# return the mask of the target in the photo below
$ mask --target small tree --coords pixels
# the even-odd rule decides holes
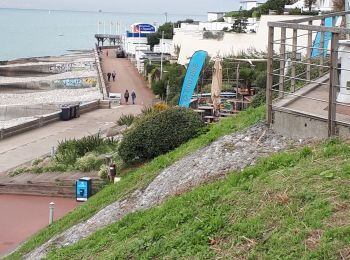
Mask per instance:
[[[160,43],[160,41],[159,34],[157,33],[152,33],[148,35],[147,38],[148,46],[149,44],[152,50],[155,44],[156,45]]]
[[[240,18],[237,18],[234,22],[232,26],[232,30],[231,31],[238,33],[242,33],[246,32],[247,18],[243,18],[239,17]]]
[[[333,5],[334,11],[344,11],[345,9],[345,0],[333,0]]]
[[[316,0],[305,0],[305,2],[304,3],[306,8],[308,8],[308,11],[311,12],[312,10],[312,5],[316,3]]]

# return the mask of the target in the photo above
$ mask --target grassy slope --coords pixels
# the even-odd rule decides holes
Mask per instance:
[[[131,259],[204,259],[208,258],[239,259],[347,259],[350,255],[350,209],[349,205],[350,165],[350,146],[334,139],[325,144],[304,148],[298,151],[282,152],[259,161],[256,166],[247,168],[241,172],[233,172],[227,179],[198,188],[189,193],[170,199],[160,207],[128,215],[120,221],[107,227],[75,245],[53,252],[49,255],[50,259]]]
[[[185,144],[165,155],[160,156],[141,167],[128,172],[119,183],[107,187],[72,212],[53,224],[53,225],[39,232],[30,239],[15,252],[8,257],[10,259],[19,259],[25,254],[47,241],[53,236],[62,232],[75,224],[87,219],[99,210],[115,201],[125,197],[133,191],[137,189],[146,187],[161,171],[183,157],[209,144],[218,138],[229,133],[243,129],[263,119],[264,117],[264,107],[256,109],[250,109],[237,115],[237,117],[223,120],[216,124],[211,126],[209,132],[191,140]]]

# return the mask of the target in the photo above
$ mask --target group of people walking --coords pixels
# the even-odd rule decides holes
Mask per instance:
[[[125,103],[128,104],[129,97],[130,95],[128,89],[127,89],[124,94]],[[135,90],[133,89],[131,93],[132,103],[133,104],[135,104],[136,94]]]
[[[111,80],[111,78],[114,83],[116,79],[116,73],[114,70],[112,73],[110,72],[107,73],[107,78],[109,83]],[[130,94],[128,90],[129,89],[127,89],[124,94],[125,104],[128,104],[128,99],[129,101]],[[135,104],[136,97],[136,93],[134,88],[131,93],[132,104]]]
[[[109,83],[111,81],[111,77],[114,83],[116,78],[116,73],[114,70],[112,73],[110,72],[107,73],[107,78]]]

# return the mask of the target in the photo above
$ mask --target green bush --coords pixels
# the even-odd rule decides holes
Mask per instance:
[[[99,135],[93,135],[87,136],[82,138],[78,140],[76,139],[66,140],[62,142],[58,145],[55,157],[56,162],[61,164],[70,165],[74,165],[78,158],[83,157],[87,153],[95,151],[100,153],[104,153],[117,146],[117,141],[113,139],[104,139]]]
[[[101,179],[105,179],[106,180],[108,178],[109,168],[107,165],[104,164],[100,166],[100,171],[99,169],[98,175]]]
[[[204,126],[204,124],[198,114],[190,110],[182,108],[178,108],[174,107],[166,110],[140,119],[136,125],[125,134],[123,139],[120,144],[118,151],[121,158],[127,163],[138,161],[142,161],[153,158],[161,154],[163,154],[177,147],[191,138],[197,135],[198,131]]]
[[[100,170],[102,164],[103,165],[104,164],[104,160],[101,156],[91,153],[89,153],[82,157],[77,160],[76,168],[81,171],[85,172],[96,171]]]

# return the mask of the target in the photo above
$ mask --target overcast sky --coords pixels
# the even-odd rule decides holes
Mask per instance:
[[[13,8],[36,9],[52,9],[77,10],[96,11],[100,9],[104,11],[119,12],[151,13],[161,13],[166,12],[176,14],[206,14],[207,11],[226,11],[238,9],[239,0],[162,0],[133,0],[129,1],[125,0],[24,0],[0,0],[0,8]]]

